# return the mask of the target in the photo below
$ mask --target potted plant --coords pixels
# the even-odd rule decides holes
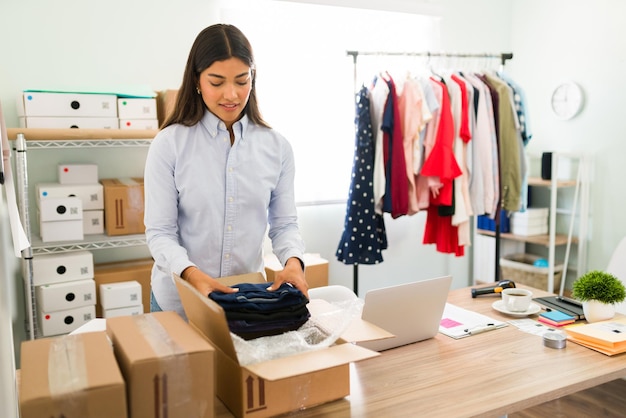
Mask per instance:
[[[598,270],[594,270],[586,273],[577,279],[573,284],[572,296],[583,303],[583,310],[585,315],[585,319],[589,322],[595,322],[613,318],[615,312],[615,308],[614,304],[622,302],[626,297],[626,290],[623,283],[616,277],[610,273]]]

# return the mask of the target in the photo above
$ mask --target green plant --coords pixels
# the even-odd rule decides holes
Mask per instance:
[[[581,301],[596,300],[608,304],[618,303],[623,301],[626,297],[626,290],[622,282],[616,277],[610,273],[598,270],[594,270],[586,273],[577,279],[573,284],[572,295],[577,299]]]

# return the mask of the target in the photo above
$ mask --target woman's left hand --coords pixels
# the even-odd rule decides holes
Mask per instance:
[[[300,260],[297,258],[293,257],[288,260],[283,270],[277,272],[273,284],[266,290],[272,291],[276,290],[284,283],[288,283],[300,290],[308,299],[308,285],[306,281],[304,272]]]

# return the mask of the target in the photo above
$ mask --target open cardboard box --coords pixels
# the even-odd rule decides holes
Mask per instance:
[[[268,417],[310,407],[345,397],[350,393],[349,363],[378,356],[380,354],[351,343],[393,337],[393,335],[373,325],[359,319],[352,322],[347,330],[335,344],[327,348],[244,366],[239,363],[224,311],[221,307],[178,276],[173,275],[189,323],[209,340],[215,348],[216,394],[236,417]],[[261,272],[219,279],[227,285],[266,282]],[[331,305],[323,300],[312,300],[308,306],[312,320]]]

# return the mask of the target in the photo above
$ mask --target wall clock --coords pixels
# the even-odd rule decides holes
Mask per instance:
[[[572,81],[567,81],[556,86],[553,91],[551,98],[551,107],[554,114],[559,118],[565,120],[570,119],[577,115],[582,109],[584,102],[584,97],[582,89],[578,84]]]

